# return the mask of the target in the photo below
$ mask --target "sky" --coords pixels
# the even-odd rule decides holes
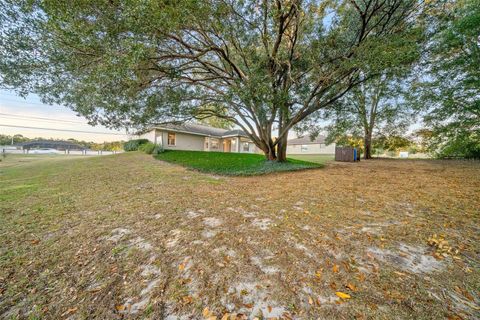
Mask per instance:
[[[102,126],[92,126],[88,124],[87,120],[66,107],[55,105],[47,105],[42,103],[37,95],[29,95],[26,99],[19,96],[12,91],[0,90],[0,134],[9,135],[20,134],[26,137],[33,138],[38,137],[47,138],[64,139],[73,138],[78,140],[91,141],[99,143],[107,141],[111,141],[128,140],[130,136],[125,134],[125,131],[110,130]]]

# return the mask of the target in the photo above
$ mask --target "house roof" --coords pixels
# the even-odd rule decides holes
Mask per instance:
[[[152,128],[168,130],[179,132],[182,132],[206,136],[213,136],[221,138],[222,137],[235,136],[239,136],[248,137],[242,130],[230,130],[203,125],[197,124],[184,123],[186,124],[164,124],[155,126]]]
[[[288,144],[292,145],[296,145],[315,144],[324,144],[325,142],[325,137],[320,135],[313,139],[313,140],[308,136],[301,137],[294,139],[288,140]]]
[[[229,130],[222,134],[224,135],[221,136],[225,137],[230,136],[239,136],[248,137],[246,133],[245,132],[241,130],[236,129],[234,130]]]

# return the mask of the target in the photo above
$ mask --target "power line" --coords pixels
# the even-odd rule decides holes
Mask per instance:
[[[25,129],[37,129],[41,130],[58,131],[70,132],[79,133],[99,134],[112,135],[127,136],[130,134],[111,133],[103,132],[85,131],[81,130],[61,129],[48,128],[38,127],[22,126],[12,125],[0,124],[0,127],[22,128]]]
[[[60,119],[48,118],[32,116],[20,115],[15,114],[1,113],[0,111],[0,116],[3,116],[13,118],[11,117],[18,118],[32,119],[39,120],[44,120],[48,121],[63,122],[73,123],[82,124],[86,124],[85,122],[75,121],[74,120]]]

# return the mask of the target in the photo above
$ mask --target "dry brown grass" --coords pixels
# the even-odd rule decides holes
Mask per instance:
[[[0,318],[96,318],[199,319],[209,316],[221,317],[227,313],[261,318],[280,317],[299,319],[443,319],[473,319],[479,316],[480,166],[478,162],[374,160],[357,164],[331,163],[324,169],[247,178],[217,177],[194,172],[158,161],[147,155],[133,153],[100,158],[76,159],[72,161],[44,160],[0,168],[0,212],[2,241],[0,252]],[[339,299],[337,292],[348,294],[350,299]],[[431,237],[435,234],[445,242],[432,242]]]

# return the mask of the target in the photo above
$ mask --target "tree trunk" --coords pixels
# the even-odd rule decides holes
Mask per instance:
[[[269,149],[265,150],[263,150],[265,154],[266,159],[270,161],[273,161],[277,160],[277,156],[274,147],[270,147]]]
[[[277,145],[277,161],[280,162],[285,162],[286,160],[287,139],[287,135],[285,135],[285,136],[281,138]]]
[[[365,133],[364,142],[364,159],[370,159],[372,158],[371,154],[372,144],[372,134],[371,132],[367,132]]]

